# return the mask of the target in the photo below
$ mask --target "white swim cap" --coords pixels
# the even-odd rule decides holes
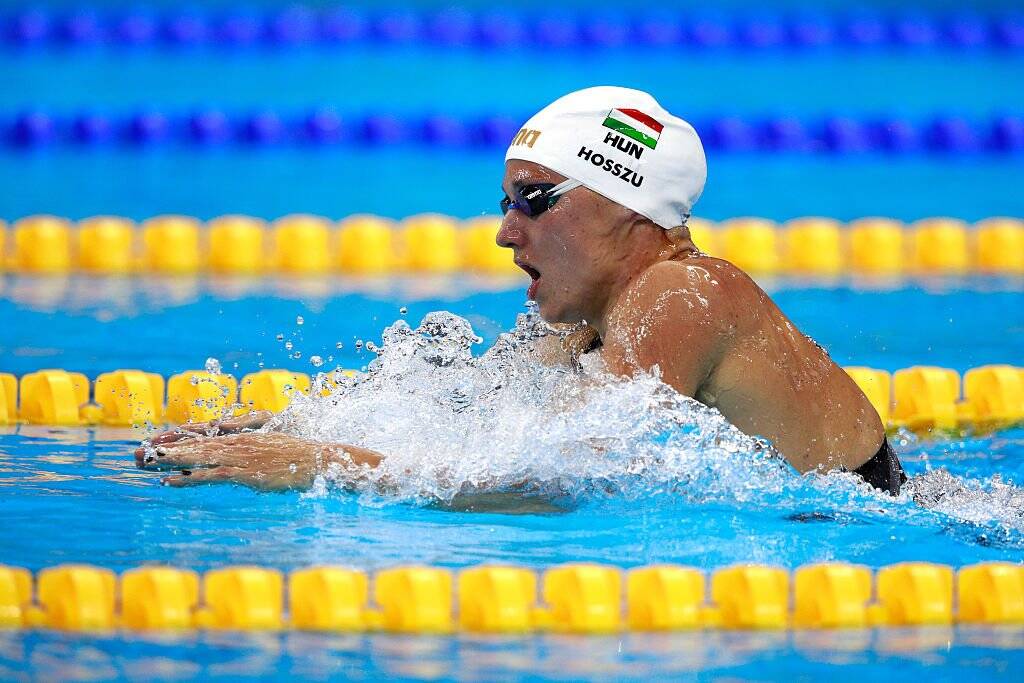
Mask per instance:
[[[575,180],[607,198],[648,218],[661,227],[668,229],[684,224],[703,189],[707,174],[706,161],[699,137],[691,125],[669,113],[648,93],[622,87],[602,86],[584,89],[565,95],[544,108],[527,121],[509,145],[505,158],[534,162]]]

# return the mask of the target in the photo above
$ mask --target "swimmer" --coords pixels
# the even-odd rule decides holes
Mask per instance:
[[[744,433],[765,438],[799,472],[853,471],[877,488],[895,495],[906,478],[878,415],[862,391],[816,342],[800,332],[752,279],[730,262],[703,254],[688,233],[687,220],[706,183],[706,161],[701,143],[692,126],[668,112],[648,93],[618,87],[594,87],[563,96],[534,115],[514,137],[506,153],[501,206],[504,216],[496,240],[532,279],[527,293],[546,322],[579,326],[567,340],[561,360],[570,364],[591,353],[611,372],[623,376],[652,371],[677,390],[719,411]],[[316,443],[277,433],[244,433],[268,422],[269,413],[193,426],[159,435],[135,454],[140,467],[183,469],[181,474],[164,479],[171,486],[230,480],[266,490],[310,487],[317,471],[331,464],[356,472],[376,466],[384,456],[356,446]]]

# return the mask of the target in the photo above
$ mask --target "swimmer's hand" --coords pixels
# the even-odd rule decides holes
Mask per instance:
[[[174,429],[157,434],[146,441],[135,452],[136,461],[141,468],[148,447],[154,447],[200,436],[212,437],[251,431],[261,428],[273,417],[273,413],[269,411],[253,411],[248,414],[225,419],[206,422],[186,423],[180,425]]]
[[[137,457],[138,466],[145,469],[179,469],[181,473],[164,478],[163,484],[178,487],[209,483],[236,483],[267,491],[306,489],[311,486],[317,474],[330,468],[356,480],[368,468],[376,467],[382,459],[381,455],[367,449],[347,445],[319,443],[280,433],[243,433],[216,437],[199,436],[162,443],[146,450],[141,460]]]

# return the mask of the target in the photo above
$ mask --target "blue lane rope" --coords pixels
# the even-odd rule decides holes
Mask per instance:
[[[362,10],[340,7],[317,9],[301,6],[266,12],[241,8],[212,11],[189,9],[165,13],[144,9],[105,11],[84,7],[63,12],[25,6],[0,13],[0,38],[11,46],[86,46],[99,45],[187,47],[215,46],[232,50],[262,45],[281,47],[354,44],[421,44],[448,47],[509,48],[531,46],[559,49],[578,48],[677,48],[689,50],[737,49],[878,49],[1024,50],[1024,12],[985,14],[967,10],[948,13],[902,11],[890,13],[862,10],[844,13],[805,11],[788,14],[763,11],[740,13],[652,11],[639,18],[606,10],[573,13],[553,11],[537,17],[521,12],[498,10],[475,12],[458,9],[428,12],[400,9]]]
[[[211,148],[227,145],[249,146],[362,144],[372,146],[407,144],[453,148],[499,148],[508,144],[526,117],[504,114],[467,118],[438,114],[400,116],[384,113],[365,116],[347,113],[327,106],[301,111],[280,111],[269,108],[237,113],[209,107],[185,113],[150,108],[115,115],[93,110],[69,114],[35,108],[16,113],[0,113],[0,143],[15,148],[43,148],[61,145],[97,148],[109,145],[148,147],[172,144]],[[1014,154],[1024,152],[1024,115],[1005,114],[982,120],[949,115],[919,121],[889,116],[862,118],[836,116],[807,120],[788,116],[757,118],[726,116],[697,118],[692,121],[708,149],[724,152],[783,152],[844,155],[861,153],[965,155],[970,154]]]

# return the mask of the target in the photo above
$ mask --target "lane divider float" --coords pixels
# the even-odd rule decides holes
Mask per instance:
[[[27,4],[0,17],[0,38],[18,48],[49,46],[67,48],[107,45],[129,48],[193,49],[205,46],[240,52],[263,46],[279,49],[360,45],[398,46],[419,45],[447,48],[511,49],[525,46],[557,50],[684,49],[688,52],[736,49],[761,54],[766,51],[875,50],[889,48],[916,51],[940,48],[969,53],[983,50],[1014,51],[1024,49],[1024,18],[1012,12],[879,12],[863,7],[854,12],[810,11],[788,12],[734,12],[658,10],[637,17],[611,12],[559,12],[537,17],[527,12],[449,8],[437,11],[396,8],[369,11],[355,7],[313,7],[304,4],[266,11],[247,7],[208,12],[196,7],[165,13],[146,8],[106,11],[86,7],[54,12]]]
[[[494,243],[501,217],[483,216],[464,221],[428,212],[397,221],[370,215],[354,215],[337,222],[319,216],[296,214],[268,222],[258,218],[238,215],[221,216],[205,223],[188,216],[162,215],[145,220],[139,225],[123,217],[103,216],[84,219],[76,223],[51,215],[28,216],[15,221],[9,232],[0,220],[0,271],[42,275],[74,272],[101,275],[210,273],[253,276],[265,274],[308,276],[339,274],[378,276],[405,273],[455,273],[522,274],[512,261],[511,251]],[[725,258],[748,272],[761,275],[836,276],[846,274],[878,276],[989,274],[1007,276],[1024,276],[1024,219],[997,216],[974,224],[947,217],[926,218],[907,225],[887,218],[864,218],[845,224],[825,217],[803,217],[780,224],[761,218],[735,218],[717,223],[694,217],[688,225],[695,244],[708,254]]]
[[[45,568],[35,576],[23,568],[0,566],[0,627],[60,629],[68,631],[214,629],[258,631],[297,630],[444,634],[456,632],[517,633],[553,632],[590,634],[705,629],[803,629],[970,624],[1024,624],[1024,566],[1006,562],[986,562],[958,569],[942,564],[907,562],[884,567],[874,572],[864,566],[837,562],[805,565],[792,572],[773,566],[739,565],[711,571],[710,579],[699,569],[675,565],[646,566],[626,571],[600,564],[566,564],[537,573],[521,567],[484,565],[458,571],[422,566],[400,566],[368,574],[357,569],[329,566],[308,567],[288,573],[255,566],[233,566],[208,571],[201,577],[193,571],[155,565],[131,569],[118,576],[107,568],[74,564]]]
[[[266,369],[243,376],[240,382],[230,374],[193,370],[176,374],[164,380],[160,375],[129,368],[101,374],[91,383],[84,374],[58,369],[44,369],[18,377],[0,372],[0,425],[19,423],[73,426],[92,425],[137,426],[206,421],[256,410],[283,411],[297,392],[308,394],[314,382],[308,374],[281,369]],[[844,369],[864,392],[889,430],[904,428],[915,432],[952,431],[969,428],[986,431],[1024,423],[1024,368],[1008,365],[988,365],[969,369],[962,377],[953,369],[921,365],[890,372],[864,367],[848,367]],[[343,370],[325,374],[320,385],[324,394],[340,379],[335,373],[352,376],[355,371]]]
[[[525,117],[512,112],[468,118],[439,114],[406,117],[385,113],[359,117],[329,106],[302,111],[276,111],[265,107],[256,112],[237,113],[209,107],[186,112],[151,109],[108,115],[93,111],[71,115],[35,107],[16,112],[0,112],[0,143],[16,148],[41,149],[65,144],[88,151],[110,145],[150,148],[168,144],[187,145],[203,151],[233,144],[260,151],[282,145],[325,146],[344,145],[389,146],[399,144],[416,144],[436,148],[475,150],[504,148],[513,139]],[[744,152],[845,155],[881,154],[892,155],[938,154],[947,157],[982,154],[1014,155],[1024,151],[1024,115],[1010,112],[983,119],[947,115],[918,120],[887,116],[864,118],[839,116],[807,120],[791,116],[768,118],[724,116],[693,119],[693,124],[706,148],[719,153]]]

